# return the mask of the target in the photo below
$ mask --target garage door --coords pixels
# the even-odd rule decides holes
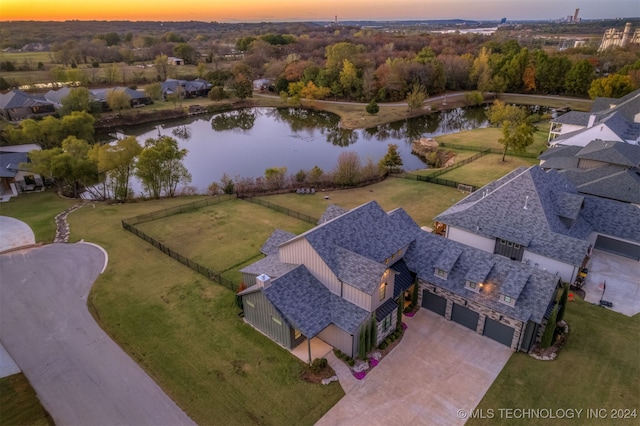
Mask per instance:
[[[454,303],[453,306],[451,320],[471,329],[475,331],[477,329],[477,325],[479,317],[479,313],[472,310],[463,306]]]
[[[483,335],[484,335],[494,340],[507,346],[511,347],[511,345],[514,333],[515,330],[511,327],[486,317]]]
[[[605,251],[635,260],[640,260],[640,246],[630,243],[626,242],[603,236],[598,236],[595,244],[595,248],[601,250]]]
[[[423,292],[422,303],[422,307],[423,307],[440,315],[444,316],[446,311],[446,298],[436,295],[425,290]]]

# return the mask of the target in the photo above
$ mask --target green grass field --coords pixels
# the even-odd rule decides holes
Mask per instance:
[[[136,225],[139,229],[152,236],[162,243],[183,255],[207,267],[223,274],[228,278],[240,283],[240,274],[236,265],[258,260],[261,256],[259,249],[275,229],[281,229],[296,234],[300,234],[311,228],[311,224],[264,207],[237,199],[224,202],[190,212]]]
[[[44,426],[55,425],[50,416],[42,406],[34,390],[23,373],[17,373],[0,379],[0,423],[4,425],[21,425]]]
[[[476,186],[481,187],[503,176],[518,167],[528,167],[535,164],[538,164],[538,160],[532,158],[518,157],[507,155],[504,162],[502,160],[502,155],[496,154],[488,154],[460,167],[437,177],[443,179],[450,180]]]
[[[473,419],[466,422],[468,426],[489,425],[536,424],[579,425],[637,425],[640,417],[640,338],[640,314],[631,318],[577,299],[568,305],[565,318],[570,328],[570,333],[565,347],[554,361],[538,361],[525,354],[519,353],[513,355],[477,407],[486,413],[491,409],[496,414],[493,419]],[[500,408],[548,409],[604,409],[609,416],[605,419],[588,419],[585,412],[580,419],[562,419],[525,422],[500,417]],[[625,420],[612,418],[611,409],[636,410],[636,417]]]
[[[0,215],[15,217],[27,223],[31,228],[34,231],[36,242],[48,243],[53,242],[56,230],[53,218],[59,213],[79,203],[79,200],[59,198],[54,190],[49,190],[43,193],[30,193],[22,194],[17,197],[12,197],[10,201],[6,203],[0,203]]]

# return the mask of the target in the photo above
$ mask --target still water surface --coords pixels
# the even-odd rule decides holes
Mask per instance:
[[[213,182],[218,182],[225,172],[230,176],[256,177],[263,176],[266,169],[272,167],[286,167],[289,174],[294,174],[301,169],[308,170],[317,165],[327,173],[333,169],[340,153],[346,151],[356,151],[363,163],[370,157],[376,162],[384,156],[390,143],[398,144],[405,170],[423,169],[427,166],[421,159],[411,153],[411,141],[421,137],[430,137],[488,126],[483,107],[456,109],[400,121],[368,129],[352,130],[340,128],[338,116],[327,112],[288,108],[252,108],[170,122],[161,125],[136,127],[127,129],[127,134],[136,136],[141,144],[148,138],[156,138],[160,135],[174,137],[181,147],[189,151],[183,163],[192,175],[192,185],[202,192]],[[137,181],[133,184],[135,193],[140,195],[140,185]]]

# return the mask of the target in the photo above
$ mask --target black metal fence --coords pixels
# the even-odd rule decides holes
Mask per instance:
[[[439,142],[439,147],[445,148],[443,147],[454,149],[471,151],[484,152],[495,154],[503,154],[504,150],[496,148],[491,148],[475,147],[471,146],[446,143]],[[507,150],[507,154],[513,156],[529,158],[538,158],[539,154],[524,152],[519,153],[512,150]]]
[[[244,197],[241,199],[267,207],[278,212],[287,214],[288,215],[315,225],[318,223],[319,219],[310,216],[290,209],[258,198],[252,197]]]
[[[124,229],[134,234],[145,241],[149,243],[167,255],[211,280],[216,282],[234,291],[238,289],[238,284],[227,278],[223,277],[220,273],[203,266],[173,250],[132,225],[127,223],[123,219],[122,224]]]
[[[216,197],[208,198],[198,201],[174,207],[127,219],[122,220],[122,224],[123,228],[152,245],[160,251],[211,280],[218,283],[231,290],[236,291],[240,285],[225,277],[219,272],[210,269],[194,261],[170,248],[136,227],[135,225],[146,222],[186,212],[194,211],[199,208],[227,201],[235,197],[231,195],[225,195]]]
[[[439,176],[458,168],[464,165],[474,161],[479,158],[490,153],[490,149],[486,149],[473,156],[458,162],[452,165],[435,171],[427,175],[406,174],[402,176],[404,178],[442,185],[466,190],[470,192],[475,192],[478,188],[477,186],[456,181],[437,178]]]
[[[184,204],[174,207],[156,211],[146,214],[123,220],[130,225],[136,225],[142,223],[147,222],[181,213],[193,211],[199,208],[223,202],[235,198],[235,195],[224,195],[208,198],[190,203]]]

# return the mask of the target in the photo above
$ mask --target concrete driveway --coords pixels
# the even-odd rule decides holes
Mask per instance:
[[[182,411],[120,347],[114,343],[96,323],[88,311],[86,303],[89,290],[106,263],[105,253],[99,248],[89,244],[56,244],[12,252],[0,256],[0,340],[31,383],[44,407],[48,410],[56,424],[81,425],[169,425],[194,424]]]
[[[422,308],[413,318],[403,318],[408,327],[400,344],[376,367],[361,381],[351,382],[344,396],[316,425],[398,425],[402,424],[463,425],[466,419],[458,415],[458,410],[470,410],[475,408],[506,363],[512,353],[509,348],[488,338],[480,336],[468,329]]]
[[[640,312],[640,262],[629,259],[599,250],[594,250],[588,265],[589,272],[583,289],[585,293],[585,300],[598,305],[601,299],[613,303],[612,310],[628,316],[632,316]],[[606,281],[606,288],[601,285]]]

